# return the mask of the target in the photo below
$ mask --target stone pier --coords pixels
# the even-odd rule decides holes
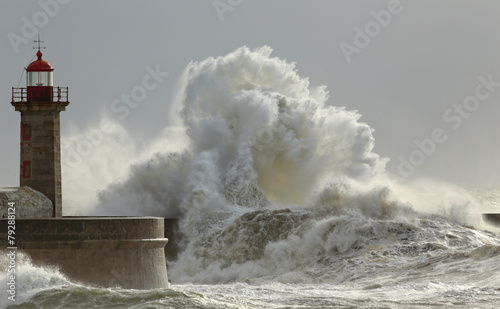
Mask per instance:
[[[17,250],[28,254],[31,258],[34,265],[52,265],[58,267],[71,280],[88,285],[103,287],[120,287],[128,289],[150,289],[165,288],[169,287],[164,248],[168,241],[164,236],[164,219],[153,217],[64,217],[62,218],[27,219],[16,219],[16,242]],[[0,219],[0,237],[7,229],[7,219]],[[6,247],[4,242],[1,247]]]

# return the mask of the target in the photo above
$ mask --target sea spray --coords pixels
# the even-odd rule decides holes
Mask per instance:
[[[360,114],[329,103],[326,87],[312,87],[307,79],[298,74],[293,63],[271,56],[272,51],[268,46],[253,50],[243,47],[227,55],[190,63],[182,76],[181,87],[171,110],[180,111],[175,124],[182,124],[189,141],[184,151],[159,152],[144,161],[133,164],[129,176],[101,191],[93,214],[108,214],[176,216],[181,218],[181,228],[187,242],[178,260],[170,265],[169,276],[173,282],[219,283],[237,281],[260,282],[361,284],[373,288],[404,282],[390,277],[393,269],[420,270],[413,278],[425,278],[428,272],[442,272],[439,264],[454,267],[454,263],[466,263],[471,257],[480,255],[484,246],[498,246],[498,237],[492,234],[480,233],[443,217],[464,209],[471,203],[469,199],[416,198],[404,190],[405,186],[392,182],[384,170],[386,161],[372,151],[374,146],[373,130],[366,124],[359,122]],[[449,283],[467,273],[462,269],[456,269],[455,276],[448,276]],[[488,249],[486,263],[490,263],[497,251]],[[425,208],[426,212],[440,215],[423,215],[416,211]]]
[[[69,280],[57,268],[46,265],[33,265],[27,255],[19,251],[17,256],[18,262],[16,269],[17,278],[16,289],[18,293],[15,301],[8,300],[5,290],[0,292],[0,308],[46,308],[55,309],[118,308],[150,308],[160,306],[167,307],[197,308],[197,301],[189,299],[188,295],[168,289],[157,289],[148,291],[140,290],[126,290],[119,288],[103,288],[88,286]],[[0,250],[0,281],[2,287],[7,286],[8,274],[4,268],[5,250]]]
[[[33,296],[43,290],[60,286],[70,284],[63,274],[53,267],[47,266],[41,267],[33,265],[30,258],[20,250],[16,253],[16,265],[14,273],[8,273],[6,267],[8,264],[6,250],[0,250],[0,283],[2,286],[2,290],[0,302],[0,307],[5,308],[10,305],[14,305],[22,303],[28,300]],[[3,288],[8,286],[9,279],[11,274],[15,274],[16,278],[16,287],[15,285],[16,294],[15,301],[9,300],[5,292],[7,291]]]
[[[166,196],[174,194],[183,198],[180,208],[185,212],[200,211],[210,205],[216,208],[230,209],[234,201],[241,206],[256,208],[269,202],[303,204],[317,191],[319,186],[333,177],[338,178],[346,177],[366,181],[384,169],[385,161],[371,151],[374,144],[371,127],[359,122],[360,114],[326,104],[329,95],[324,87],[310,87],[308,80],[298,75],[293,64],[271,56],[271,48],[263,47],[253,51],[243,47],[225,56],[192,63],[186,68],[178,103],[182,107],[180,116],[190,139],[189,149],[182,154],[184,161],[154,158],[145,164],[134,166],[131,177],[120,185],[128,188],[117,193],[117,185],[103,192],[99,209],[105,209],[109,203],[127,191],[132,195],[142,195],[155,188],[144,188],[131,184],[136,178],[139,183],[144,177],[133,177],[155,169],[154,175],[166,175],[155,184],[164,191]],[[162,212],[173,206],[171,202],[161,205],[155,204]],[[133,203],[123,203],[122,208],[137,208]],[[262,131],[270,133],[262,139]],[[172,158],[177,155],[159,155]],[[176,177],[169,177],[173,172]]]

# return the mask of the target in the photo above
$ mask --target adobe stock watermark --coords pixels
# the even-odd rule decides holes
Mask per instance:
[[[242,0],[213,0],[212,4],[221,22],[225,19],[224,15],[228,12],[231,12],[244,1]]]
[[[8,264],[7,268],[8,278],[7,286],[8,300],[15,302],[16,300],[16,263],[17,247],[15,234],[16,228],[16,206],[15,202],[8,202],[7,221],[7,250]]]
[[[265,74],[270,71],[276,66],[276,64],[267,60],[261,60],[260,63],[259,68],[255,73],[253,77],[255,79],[260,77],[261,73]],[[278,77],[283,79],[285,74],[286,70],[293,71],[293,64],[290,64],[284,61],[281,61],[277,66],[279,70],[279,74]]]
[[[474,94],[468,96],[460,103],[455,103],[452,108],[445,110],[442,116],[444,123],[448,124],[452,130],[456,130],[461,126],[465,119],[468,119],[480,106],[481,102],[487,101],[500,85],[500,83],[493,80],[492,74],[488,74],[487,78],[480,76],[477,78],[479,82],[475,89]],[[431,132],[430,137],[420,140],[416,139],[414,142],[417,147],[406,157],[399,155],[398,174],[402,177],[406,178],[412,175],[415,171],[416,167],[420,166],[425,163],[426,158],[435,153],[438,145],[444,143],[448,139],[448,135],[445,129],[438,127]]]
[[[131,286],[134,280],[133,276],[127,272],[125,268],[121,268],[119,273],[116,269],[112,270],[110,274],[111,275],[108,279],[108,285],[110,286],[117,287],[122,287]]]
[[[255,135],[251,136],[248,140],[238,146],[239,150],[247,148],[252,149],[252,148],[258,151],[262,151],[266,146],[270,145],[275,140],[278,133],[279,127],[274,125],[265,125],[258,129]]]
[[[276,127],[266,127],[268,126],[261,128],[257,131],[257,135],[253,137],[249,142],[248,140],[248,145],[257,149],[257,150],[262,151],[266,145],[268,145],[274,140]]]
[[[57,15],[60,11],[61,6],[68,4],[71,0],[39,0],[37,3],[41,9],[34,13],[29,20],[25,15],[21,19],[24,25],[22,25],[19,33],[11,32],[7,33],[7,37],[15,53],[18,53],[20,45],[29,43],[31,39],[36,37],[40,29],[44,28],[49,22],[53,18]]]
[[[169,73],[161,71],[160,65],[158,63],[154,69],[149,65],[145,67],[147,73],[142,79],[142,83],[133,87],[129,93],[122,93],[119,98],[112,101],[110,105],[111,110],[119,120],[124,120],[130,115],[131,111],[139,107],[141,102],[145,101],[149,92],[158,88],[165,78],[169,76]],[[62,161],[63,165],[73,168],[78,166],[85,158],[90,156],[93,152],[94,147],[99,146],[104,140],[105,135],[115,133],[112,119],[107,118],[102,118],[98,127],[88,130],[79,136],[76,143],[71,143],[74,145],[62,144],[66,152]]]
[[[363,49],[370,45],[372,39],[378,37],[384,28],[388,27],[391,23],[394,15],[398,15],[404,10],[403,6],[399,0],[388,0],[386,8],[378,11],[372,10],[369,12],[373,19],[367,22],[363,28],[356,26],[353,29],[355,34],[354,35],[352,44],[342,41],[339,46],[348,64],[352,63],[352,57],[354,54],[359,55]]]

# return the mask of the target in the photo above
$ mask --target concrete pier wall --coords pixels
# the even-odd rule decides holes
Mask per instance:
[[[69,279],[89,285],[105,287],[114,287],[118,286],[129,289],[152,289],[169,287],[168,281],[164,248],[168,241],[164,236],[164,219],[151,217],[66,217],[62,218],[38,219],[16,219],[16,241],[17,249],[28,254],[35,265],[56,265]],[[7,230],[7,219],[0,219],[0,234]]]

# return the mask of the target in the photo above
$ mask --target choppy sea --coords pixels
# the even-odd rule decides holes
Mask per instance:
[[[302,210],[249,212],[225,230],[243,241],[245,233],[260,238],[256,241],[268,242],[260,246],[254,243],[236,244],[234,248],[226,241],[224,232],[219,234],[218,245],[225,243],[232,248],[225,250],[225,258],[214,252],[204,258],[215,264],[230,259],[225,265],[216,265],[215,270],[205,269],[211,266],[198,266],[197,273],[189,273],[189,264],[177,262],[168,263],[172,281],[170,288],[150,291],[94,288],[69,281],[58,270],[34,267],[27,259],[21,257],[18,262],[17,298],[15,303],[7,300],[4,292],[0,304],[4,308],[217,308],[498,308],[500,301],[500,233],[472,227],[455,222],[442,216],[413,213],[403,213],[393,218],[366,217],[359,213],[346,214],[319,219]],[[472,193],[482,202],[486,211],[494,212],[499,190],[476,190]],[[272,235],[271,227],[279,229],[286,237]],[[3,274],[2,282],[7,281]]]

